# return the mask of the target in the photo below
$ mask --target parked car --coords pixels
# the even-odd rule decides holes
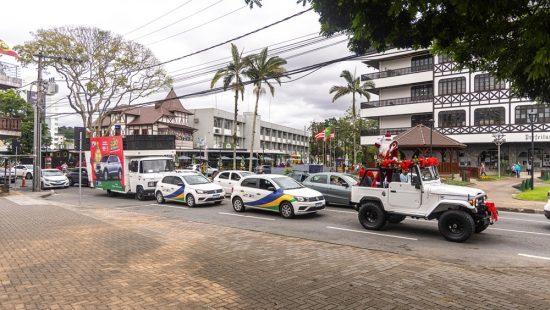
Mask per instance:
[[[163,203],[167,200],[185,202],[189,207],[193,207],[197,205],[209,203],[220,204],[224,198],[224,194],[223,189],[219,185],[211,183],[206,177],[192,173],[186,173],[182,174],[176,173],[167,173],[157,185],[155,191],[155,195],[158,203]]]
[[[200,175],[205,176],[199,171],[198,171],[190,169],[176,169],[174,172],[181,174],[185,174],[190,173],[198,175]]]
[[[3,170],[2,169],[0,176],[0,184],[6,184],[8,179],[12,179],[11,180],[11,183],[15,183],[16,179],[16,178],[14,174],[15,173],[11,173],[11,178],[10,177],[10,173],[8,169],[8,173],[5,175]]]
[[[327,205],[328,203],[343,205],[350,205],[351,197],[351,187],[359,182],[357,177],[349,174],[332,172],[323,172],[309,175],[302,183],[306,187],[314,189],[320,192],[324,195]]]
[[[213,182],[214,183],[219,185],[223,188],[226,195],[231,195],[233,188],[243,177],[254,174],[254,173],[248,171],[234,170],[230,170],[221,172],[214,177]]]
[[[41,189],[52,188],[59,188],[63,187],[65,188],[69,187],[69,180],[63,173],[63,172],[57,169],[42,169],[41,176]]]
[[[206,176],[210,176],[215,175],[218,171],[218,169],[207,165],[206,170],[204,173]],[[196,164],[189,166],[187,169],[201,172],[201,164]]]
[[[255,167],[254,172],[258,174],[271,174],[271,166],[269,165],[259,165]]]
[[[21,177],[21,178],[25,177],[27,179],[32,179],[34,171],[33,173],[34,166],[32,165],[17,165],[15,166],[17,177]]]
[[[79,172],[81,171],[82,186],[89,186],[89,181],[88,176],[87,169],[82,167],[83,168],[76,168],[70,169],[68,173],[67,172],[67,177],[69,180],[69,186],[72,186],[79,183]]]
[[[295,180],[287,176],[268,174],[263,174],[259,175],[250,175],[243,178],[234,188],[231,198],[233,209],[237,212],[243,212],[247,208],[253,208],[278,212],[285,218],[291,218],[299,214],[303,214],[314,213],[325,208],[325,200],[322,194],[315,190],[307,188]]]
[[[303,182],[309,175],[309,173],[307,172],[302,171],[298,171],[294,170],[296,171],[292,171],[288,176],[294,179],[299,182]]]
[[[115,155],[106,155],[102,157],[100,162],[96,164],[95,171],[97,179],[108,180],[114,177],[118,179],[122,179],[122,165],[120,159]]]

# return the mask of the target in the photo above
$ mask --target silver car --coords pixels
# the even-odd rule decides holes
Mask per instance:
[[[327,205],[328,203],[343,205],[350,205],[351,193],[351,186],[357,184],[359,181],[357,177],[349,174],[333,172],[324,172],[322,173],[317,173],[309,175],[302,183],[305,187],[314,189],[320,192],[324,195]]]

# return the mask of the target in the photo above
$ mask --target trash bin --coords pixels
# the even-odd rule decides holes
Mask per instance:
[[[464,182],[470,182],[470,171],[467,169],[462,169],[461,172],[461,180]]]

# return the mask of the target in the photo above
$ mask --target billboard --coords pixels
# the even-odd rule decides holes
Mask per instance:
[[[93,170],[91,174],[92,180],[95,187],[107,190],[125,191],[124,168],[123,146],[122,137],[120,136],[110,136],[108,137],[94,137],[90,138],[90,156],[91,166]]]

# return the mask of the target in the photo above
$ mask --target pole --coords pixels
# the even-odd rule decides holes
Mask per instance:
[[[79,134],[79,165],[78,163],[79,169],[79,206],[81,205],[82,193],[82,165],[81,167],[82,159],[82,139],[83,139],[82,135],[82,131],[80,131]]]
[[[500,160],[501,156],[500,150],[501,144],[499,144],[501,143],[497,144],[498,154],[498,160],[497,164],[498,170],[498,176],[500,180],[501,174]]]
[[[535,117],[533,117],[533,119],[531,122],[531,146],[531,180],[530,185],[532,191],[534,188],[534,127]]]
[[[41,115],[42,93],[42,67],[43,55],[38,53],[38,66],[37,89],[37,98],[36,103],[34,107],[34,135],[33,139],[34,147],[34,152],[35,160],[33,170],[33,192],[40,192],[41,188],[40,186],[41,178],[41,128]]]
[[[433,153],[432,154],[433,150],[433,146],[432,139],[434,124],[434,120],[432,119],[430,119],[430,157],[432,157]]]

